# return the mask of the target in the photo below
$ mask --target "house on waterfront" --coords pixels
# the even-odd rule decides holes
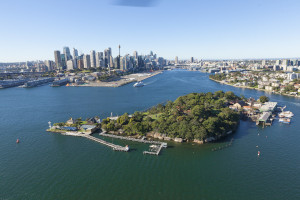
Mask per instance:
[[[82,125],[81,128],[82,130],[83,128],[84,132],[89,134],[93,133],[98,130],[97,126],[93,125]]]
[[[275,109],[277,105],[277,102],[265,102],[260,108],[259,110],[262,112],[266,112],[271,111],[269,112],[274,112]]]
[[[71,117],[67,122],[66,120],[66,124],[69,125],[73,125],[75,123],[75,119],[74,121]]]

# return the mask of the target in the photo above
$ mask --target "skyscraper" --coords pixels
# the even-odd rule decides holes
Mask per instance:
[[[192,56],[190,62],[193,63],[194,63],[194,58]]]
[[[104,59],[105,67],[108,67],[110,60],[110,56],[112,56],[111,49],[112,48],[108,48],[104,50]]]
[[[83,56],[83,55],[79,56],[78,55],[77,62],[77,67],[80,69],[84,69]]]
[[[71,59],[71,56],[69,47],[63,47],[63,52],[65,55],[65,57],[66,61]]]
[[[100,66],[100,52],[96,52],[96,67],[99,68]]]
[[[90,59],[90,55],[85,55],[84,54],[83,59],[84,68],[89,69],[91,66]]]
[[[285,67],[289,66],[290,64],[290,60],[286,59],[282,60],[282,66]]]
[[[90,53],[90,56],[91,68],[96,68],[96,55],[94,50],[93,49]]]
[[[175,64],[178,64],[178,56],[176,56],[175,59]]]
[[[74,48],[73,49],[73,59],[77,58],[78,56],[78,50]]]
[[[109,60],[110,66],[110,68],[114,68],[114,66],[113,57],[111,55]]]
[[[61,60],[62,66],[60,70],[65,70],[66,68],[67,63],[65,62],[67,62],[65,54],[61,54]]]
[[[56,66],[59,70],[60,69],[62,68],[62,63],[60,51],[56,50],[58,51],[54,51],[54,54]]]
[[[137,59],[138,59],[138,53],[139,52],[135,51],[133,53],[134,58]]]
[[[67,63],[67,70],[69,71],[74,69],[74,64],[73,60],[68,60]]]

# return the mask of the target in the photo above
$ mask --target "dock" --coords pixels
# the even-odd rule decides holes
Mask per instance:
[[[154,144],[159,145],[159,148],[155,151],[144,151],[143,154],[158,155],[159,155],[160,152],[163,147],[165,148],[167,147],[167,143],[163,142],[148,140],[132,138],[129,137],[119,136],[111,134],[107,134],[103,132],[98,135],[108,137],[114,138],[126,140],[137,142],[145,143],[150,144]]]
[[[93,136],[84,134],[84,135],[81,136],[84,137],[94,141],[105,145],[111,147],[113,150],[118,151],[122,151],[126,152],[129,151],[129,148],[120,146],[112,143],[107,142],[98,138],[94,137]]]
[[[161,143],[159,147],[155,152],[151,151],[143,151],[143,154],[157,155],[159,155],[160,151],[161,151],[162,147],[166,147],[164,145],[164,143]]]

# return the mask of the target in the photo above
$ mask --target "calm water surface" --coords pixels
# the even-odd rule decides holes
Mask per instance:
[[[65,121],[70,117],[76,118],[81,117],[85,118],[93,116],[108,117],[112,111],[115,115],[126,112],[131,113],[137,110],[143,110],[159,103],[175,99],[179,96],[194,92],[211,92],[222,90],[226,91],[231,90],[237,94],[257,98],[265,93],[253,90],[235,88],[210,81],[207,75],[199,72],[177,71],[165,71],[164,73],[145,80],[146,86],[142,88],[133,88],[131,84],[118,88],[64,87],[54,88],[45,86],[28,89],[20,88],[0,89],[0,199],[160,199],[247,199],[300,199],[300,122],[300,99],[268,94],[271,100],[287,106],[295,115],[291,125],[280,124],[276,121],[273,126],[263,129],[256,127],[254,123],[242,121],[237,132],[223,141],[212,144],[198,145],[169,143],[170,148],[163,150],[160,156],[143,155],[142,151],[148,148],[148,145],[124,141],[116,140],[112,142],[124,145],[129,144],[134,150],[128,153],[114,152],[110,148],[83,138],[71,137],[45,132],[49,120],[53,122]],[[233,137],[234,141],[231,147],[215,152],[210,150],[228,144]],[[257,150],[261,151],[261,156],[257,157]],[[16,144],[17,137],[21,142]]]

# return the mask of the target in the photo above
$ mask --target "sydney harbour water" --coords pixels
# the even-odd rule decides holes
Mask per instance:
[[[0,91],[0,199],[250,199],[300,199],[300,144],[300,99],[269,94],[260,91],[241,89],[219,84],[208,79],[208,75],[199,72],[179,71],[165,71],[164,73],[145,80],[146,86],[142,88],[133,88],[131,84],[119,88],[63,87],[55,88],[44,86],[29,89],[21,88],[8,88]],[[144,110],[158,103],[164,102],[192,92],[213,92],[219,90],[232,91],[239,95],[257,98],[262,95],[268,95],[271,100],[287,106],[287,110],[291,110],[295,115],[290,125],[279,124],[276,120],[273,126],[262,129],[257,127],[254,122],[242,121],[236,133],[230,136],[225,140],[217,143],[200,145],[169,143],[169,148],[163,150],[160,156],[143,155],[141,151],[148,149],[148,145],[114,139],[113,143],[124,144],[129,144],[133,150],[128,153],[113,151],[109,148],[98,143],[82,138],[67,136],[46,132],[48,121],[55,122],[65,121],[70,117],[76,118],[81,117],[85,118],[93,116],[108,117],[112,111],[114,115],[119,115],[125,112],[132,113],[137,110]],[[210,151],[227,144],[234,137],[232,146],[219,151]],[[20,143],[16,144],[16,138],[20,138]],[[258,149],[261,153],[260,157],[257,156]]]

